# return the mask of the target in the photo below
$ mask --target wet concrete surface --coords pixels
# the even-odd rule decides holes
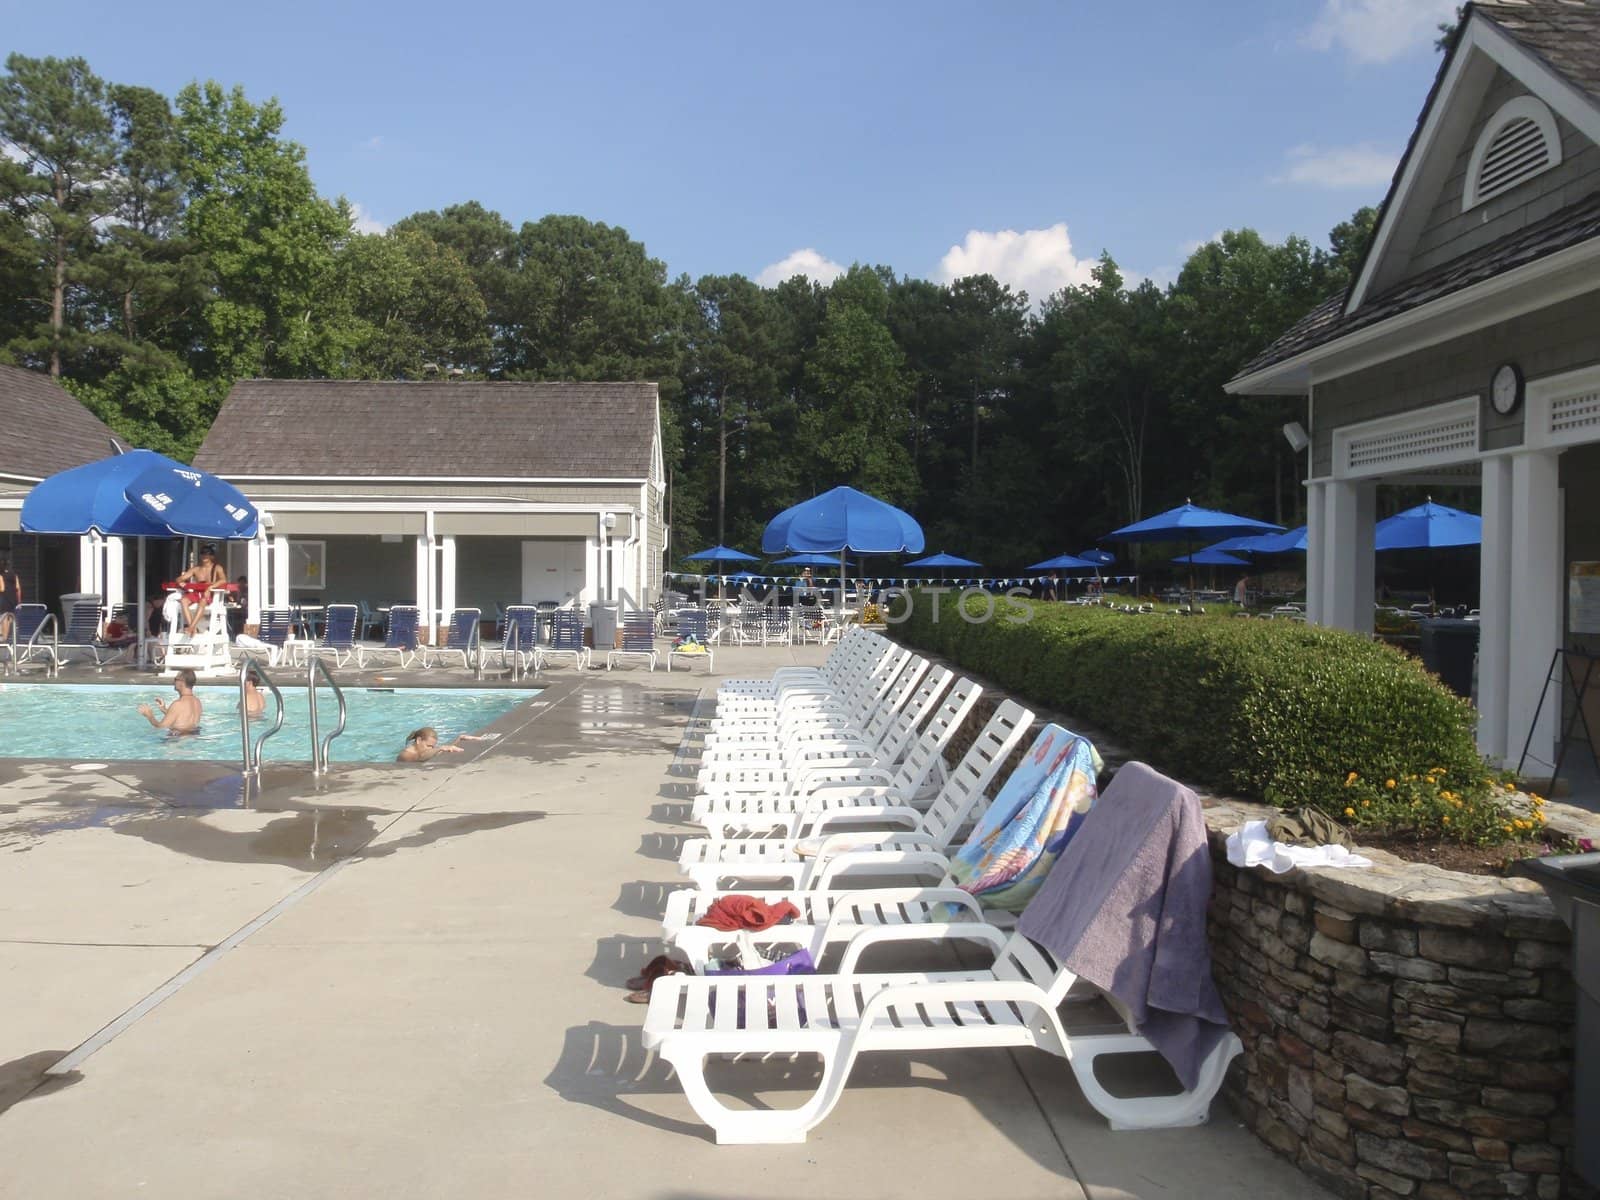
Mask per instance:
[[[1228,1120],[1170,1135],[1112,1135],[1079,1098],[1060,1062],[984,1052],[873,1058],[859,1064],[837,1112],[801,1146],[718,1148],[694,1119],[672,1074],[638,1042],[643,1009],[623,1003],[621,983],[657,951],[661,906],[681,881],[667,857],[691,829],[679,823],[690,773],[683,733],[707,677],[629,671],[579,677],[504,718],[496,742],[428,765],[342,767],[325,780],[278,768],[247,794],[229,770],[167,772],[122,764],[86,776],[36,764],[0,764],[0,941],[0,1193],[31,1197],[149,1196],[440,1197],[924,1197],[973,1195],[1001,1179],[1011,1197],[1262,1196],[1317,1193]],[[254,931],[60,1079],[41,1075],[58,1051],[76,1046],[249,925]],[[815,1076],[803,1061],[719,1074],[730,1094],[760,1106],[797,1104]],[[725,674],[765,674],[784,662],[820,660],[818,650],[716,654]]]

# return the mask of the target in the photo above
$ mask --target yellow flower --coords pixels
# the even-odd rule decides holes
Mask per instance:
[[[1505,832],[1510,833],[1513,831],[1513,827],[1510,825],[1504,825],[1503,828]]]
[[[1364,807],[1370,806],[1371,801],[1368,799],[1363,799],[1361,803],[1363,808]]]
[[[1450,818],[1447,814],[1441,817],[1442,823],[1448,825],[1450,822]]]
[[[1535,804],[1540,804],[1544,803],[1543,798],[1535,793],[1529,793],[1530,801]]]
[[[1352,817],[1356,814],[1354,808],[1346,807],[1344,810],[1344,815],[1348,817]]]
[[[1531,797],[1531,802],[1535,807],[1539,807],[1545,805],[1545,800],[1538,796]]]
[[[1385,785],[1386,788],[1391,790],[1396,787],[1396,781],[1392,778],[1386,780]]]

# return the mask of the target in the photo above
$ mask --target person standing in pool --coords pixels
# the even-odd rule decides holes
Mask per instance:
[[[396,761],[403,763],[425,762],[440,754],[464,752],[460,742],[490,740],[483,737],[464,734],[458,736],[453,743],[439,745],[437,730],[432,727],[423,727],[407,735],[405,748],[397,755]]]
[[[263,716],[266,709],[266,697],[257,685],[256,675],[253,671],[244,678],[244,689],[243,702],[245,713],[252,718]]]
[[[137,711],[148,720],[153,727],[166,730],[175,735],[197,733],[199,728],[202,712],[201,702],[193,690],[197,678],[193,669],[185,668],[178,672],[174,680],[174,688],[179,698],[170,704],[158,698],[154,703],[162,712],[161,720],[157,719],[150,705],[140,705]]]

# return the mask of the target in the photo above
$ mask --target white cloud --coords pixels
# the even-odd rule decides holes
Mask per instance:
[[[353,218],[352,228],[355,233],[364,234],[382,234],[387,232],[388,224],[379,220],[360,204],[352,201],[350,205]]]
[[[1303,185],[1327,189],[1384,187],[1391,181],[1399,155],[1367,142],[1355,145],[1323,148],[1308,143],[1289,149],[1286,170],[1271,178],[1273,183]]]
[[[825,286],[844,273],[846,268],[829,259],[813,248],[803,248],[792,252],[784,258],[763,268],[756,277],[756,282],[764,287],[772,287],[797,275],[802,275]]]
[[[961,245],[952,246],[939,262],[940,279],[947,282],[970,275],[988,274],[1015,290],[1023,290],[1036,303],[1066,286],[1080,286],[1090,283],[1096,260],[1080,258],[1074,254],[1066,223],[1062,222],[1043,229],[986,231],[970,230]]]
[[[1457,0],[1323,0],[1322,7],[1314,23],[1302,38],[1303,43],[1314,49],[1324,51],[1338,48],[1359,64],[1385,63],[1412,51],[1429,46],[1438,36],[1438,24],[1454,19]]]

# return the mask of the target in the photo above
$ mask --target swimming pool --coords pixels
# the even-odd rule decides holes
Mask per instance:
[[[201,730],[197,735],[173,738],[151,727],[136,711],[140,704],[174,697],[170,681],[153,680],[147,685],[23,683],[0,684],[0,757],[101,761],[154,759],[240,761],[237,686],[201,686],[196,689],[204,709]],[[538,693],[530,689],[372,689],[344,688],[348,709],[348,728],[330,744],[334,762],[392,762],[409,732],[428,724],[438,729],[442,744],[462,733],[474,733]],[[286,709],[284,729],[263,744],[265,762],[310,762],[308,704],[305,688],[284,689]],[[318,689],[318,718],[323,736],[337,723],[337,703],[331,689]],[[275,707],[269,694],[265,719],[252,721],[252,740],[270,723]]]

